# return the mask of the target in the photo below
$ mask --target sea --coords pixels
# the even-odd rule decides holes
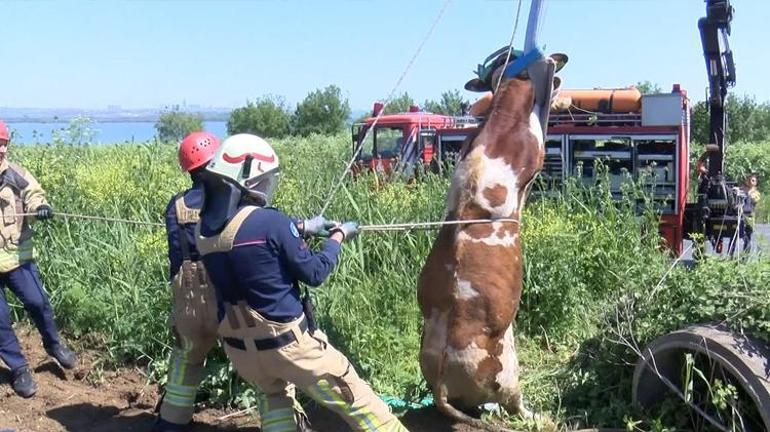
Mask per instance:
[[[92,122],[87,125],[86,135],[91,144],[106,144],[139,143],[151,141],[156,137],[157,133],[154,122]],[[9,122],[8,125],[13,135],[13,144],[44,144],[52,142],[55,134],[66,136],[65,131],[70,127],[70,123],[66,122],[57,123],[25,122]],[[210,132],[223,139],[227,136],[226,121],[204,121],[204,130]]]

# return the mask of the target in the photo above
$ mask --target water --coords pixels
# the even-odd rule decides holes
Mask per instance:
[[[144,142],[153,140],[156,135],[155,122],[93,122],[89,126],[93,132],[93,143],[110,144],[129,142]],[[23,144],[51,143],[54,131],[62,131],[70,126],[68,122],[54,123],[7,123],[13,135],[13,142]],[[204,121],[204,130],[210,132],[223,139],[227,136],[226,121]]]

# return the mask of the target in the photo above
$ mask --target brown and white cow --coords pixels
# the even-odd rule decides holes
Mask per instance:
[[[424,322],[421,344],[420,363],[423,374],[433,393],[437,408],[450,417],[485,428],[486,424],[465,414],[461,410],[473,409],[484,403],[497,402],[509,412],[532,416],[524,406],[519,383],[519,369],[512,326],[518,310],[522,289],[523,267],[521,252],[519,223],[510,221],[479,224],[444,225],[440,231],[418,279],[418,299]],[[447,220],[462,220],[500,218],[520,220],[528,186],[542,167],[544,155],[542,126],[534,107],[534,87],[531,80],[517,77],[502,82],[495,93],[485,120],[476,135],[466,141],[453,177],[447,201]]]

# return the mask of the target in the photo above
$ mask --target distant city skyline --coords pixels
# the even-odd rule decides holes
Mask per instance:
[[[63,0],[55,2],[4,2],[0,55],[6,62],[0,86],[0,105],[13,108],[106,110],[117,107],[123,110],[159,109],[177,104],[229,110],[266,95],[282,96],[291,108],[313,90],[333,84],[341,88],[353,111],[369,109],[374,101],[384,99],[406,66],[442,6],[443,0],[368,2],[343,1],[311,2],[273,1],[106,1],[94,2]],[[566,52],[571,59],[560,75],[566,88],[623,87],[648,80],[668,91],[673,83],[681,83],[693,100],[703,100],[708,80],[696,21],[706,13],[704,0],[548,0],[541,38],[548,52]],[[517,3],[513,1],[456,0],[451,3],[396,93],[408,92],[418,103],[439,97],[443,91],[462,88],[479,62],[509,40]],[[733,93],[753,95],[760,101],[770,101],[770,90],[765,77],[770,61],[758,48],[765,39],[770,2],[759,0],[733,1],[736,10],[730,42],[735,54],[738,83]],[[515,43],[521,47],[529,2],[524,0]],[[478,94],[462,91],[464,97],[473,100]]]

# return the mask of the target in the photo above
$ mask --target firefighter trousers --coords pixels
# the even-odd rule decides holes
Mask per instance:
[[[388,407],[360,377],[345,356],[329,344],[327,337],[319,330],[309,333],[304,315],[290,323],[278,323],[267,319],[242,302],[237,305],[225,303],[225,317],[220,324],[219,331],[226,352],[239,374],[246,380],[259,387],[264,394],[263,401],[260,405],[261,427],[263,432],[293,432],[297,430],[297,416],[293,409],[296,403],[293,392],[295,387],[342,417],[354,431],[369,431],[398,432],[407,430],[391,412]]]
[[[189,283],[192,278],[185,272],[197,273],[193,262],[191,270],[184,267],[178,276],[183,281],[173,281],[173,308],[170,319],[175,338],[175,344],[170,361],[168,375],[160,410],[160,417],[169,422],[177,424],[187,424],[192,420],[195,398],[204,374],[206,357],[217,341],[217,330],[218,324],[216,299],[214,289],[207,283]]]
[[[0,274],[0,356],[12,372],[27,365],[11,323],[11,318],[4,287],[7,286],[16,296],[20,300],[35,324],[42,338],[44,347],[49,351],[60,343],[57,326],[54,321],[53,312],[39,276],[38,269],[34,262],[27,262],[8,272]]]

